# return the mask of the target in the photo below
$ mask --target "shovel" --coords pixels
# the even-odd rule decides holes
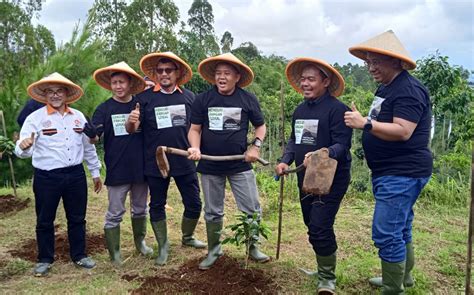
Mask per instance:
[[[158,146],[156,150],[156,159],[160,172],[165,179],[169,176],[169,171],[170,169],[168,160],[166,154],[172,154],[185,157],[189,157],[188,151],[175,148],[163,146]],[[200,158],[204,160],[215,161],[224,161],[241,160],[245,160],[245,155],[236,155],[214,156],[206,155],[202,154]],[[269,165],[269,162],[263,159],[258,158],[258,162],[265,166]]]

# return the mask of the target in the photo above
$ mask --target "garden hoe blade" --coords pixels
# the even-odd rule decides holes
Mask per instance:
[[[156,159],[159,170],[161,174],[164,178],[167,178],[169,176],[169,172],[170,168],[169,163],[167,159],[166,152],[166,147],[160,146],[159,146],[156,151]]]

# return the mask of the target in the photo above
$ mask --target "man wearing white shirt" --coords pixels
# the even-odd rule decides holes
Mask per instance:
[[[34,270],[35,276],[43,276],[47,274],[54,260],[54,222],[59,201],[62,197],[68,225],[68,235],[71,259],[77,266],[89,269],[95,267],[95,262],[85,254],[85,219],[87,203],[87,185],[86,178],[82,163],[85,160],[92,176],[94,184],[94,191],[98,193],[101,189],[100,171],[101,165],[98,159],[94,145],[89,142],[89,138],[82,133],[86,120],[81,112],[67,106],[79,99],[84,94],[80,87],[58,73],[54,73],[28,86],[28,93],[33,99],[47,104],[28,116],[20,132],[20,138],[16,143],[15,154],[21,158],[32,157],[32,164],[35,169],[34,174],[33,190],[35,195],[35,206],[37,218],[36,232],[38,249],[38,262]]]

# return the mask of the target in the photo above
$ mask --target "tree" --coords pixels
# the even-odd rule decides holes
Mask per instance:
[[[220,50],[215,37],[213,23],[214,25],[214,17],[213,13],[212,6],[207,0],[194,0],[188,12],[189,19],[188,20],[188,24],[190,27],[190,34],[187,35],[189,39],[194,39],[198,40],[199,44],[204,51],[206,56],[214,55],[218,54]]]
[[[221,40],[220,42],[222,47],[221,48],[222,53],[226,53],[231,51],[234,39],[233,38],[230,32],[226,31],[223,35]]]
[[[43,61],[56,50],[53,36],[51,32],[43,26],[39,25],[36,28],[31,21],[34,14],[41,9],[41,0],[30,0],[28,1],[4,1],[0,2],[0,58],[2,62],[0,66],[0,85],[8,77],[13,76],[38,63]]]
[[[435,137],[438,135],[437,143],[441,146],[441,150],[445,151],[447,147],[452,147],[457,139],[467,140],[472,138],[474,126],[473,127],[472,111],[474,100],[473,89],[469,87],[465,71],[462,67],[449,65],[448,56],[443,56],[437,51],[436,53],[417,61],[417,68],[414,74],[429,90],[433,107],[433,113],[436,119],[436,126],[441,124],[442,128],[435,133]],[[453,136],[448,139],[449,131],[449,125],[454,125]],[[434,149],[438,147],[435,144]]]
[[[232,51],[232,53],[238,56],[243,59],[246,63],[250,63],[252,61],[261,57],[260,53],[257,47],[251,42],[245,42],[241,44],[240,45],[240,46]]]
[[[136,65],[142,56],[150,52],[159,51],[176,50],[178,42],[174,32],[174,26],[178,23],[179,15],[179,11],[176,5],[170,0],[135,0],[131,2],[120,0],[109,1],[105,0],[96,0],[93,7],[89,12],[93,19],[93,23],[95,28],[93,32],[96,37],[105,39],[107,43],[106,55],[109,63],[114,63],[123,60],[132,65]]]

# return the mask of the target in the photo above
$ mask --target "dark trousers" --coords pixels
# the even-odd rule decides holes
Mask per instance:
[[[302,190],[304,175],[303,173],[298,174],[298,185],[300,196],[300,200],[304,222],[308,229],[309,240],[316,254],[322,256],[327,256],[333,254],[337,249],[336,237],[334,231],[334,227],[335,218],[340,206],[342,200],[348,187],[350,178],[350,172],[348,171],[343,175],[336,175],[329,195],[315,196],[306,194]]]
[[[54,247],[55,243],[54,232],[54,222],[60,199],[62,198],[67,221],[69,246],[70,246],[70,256],[73,261],[76,261],[86,257],[85,250],[85,221],[87,202],[87,185],[85,173],[82,164],[70,167],[56,169],[48,171],[35,169],[34,176],[33,189],[35,196],[35,205],[37,220],[36,233],[38,248],[38,262],[43,262],[52,263],[54,260]]]
[[[200,197],[200,192],[198,180],[196,173],[189,174],[173,177],[176,184],[181,195],[184,207],[184,211],[183,215],[187,218],[192,219],[198,219],[200,215],[202,207],[202,203]],[[149,207],[150,221],[155,222],[166,219],[165,207],[167,199],[167,194],[170,182],[170,177],[167,178],[147,176],[148,185],[150,190],[151,197]]]

